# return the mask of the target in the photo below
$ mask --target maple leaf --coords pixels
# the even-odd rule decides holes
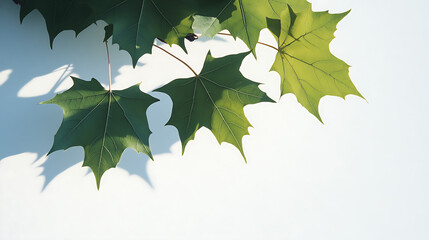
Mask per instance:
[[[92,15],[93,13],[89,6],[77,0],[60,1],[52,0],[32,0],[30,1],[21,1],[20,15],[21,21],[31,12],[37,9],[41,13],[45,20],[49,36],[51,48],[56,35],[65,30],[74,30],[77,36],[82,31],[93,23]]]
[[[201,73],[190,78],[184,79],[177,79],[162,87],[156,90],[154,90],[168,94],[171,98],[173,102],[173,108],[171,117],[167,124],[174,126],[178,129],[183,151],[190,140],[193,140],[198,129],[205,127],[209,129],[217,139],[219,143],[226,142],[230,143],[237,147],[244,158],[244,153],[242,143],[242,137],[248,134],[248,128],[251,126],[244,114],[243,107],[249,104],[253,104],[263,102],[274,102],[267,95],[258,88],[259,84],[244,78],[239,69],[243,59],[248,53],[243,53],[234,55],[230,55],[222,58],[213,58],[209,52],[207,56]]]
[[[207,34],[211,37],[213,37],[216,31],[225,29],[229,31],[234,38],[240,37],[249,48],[255,54],[254,50],[259,38],[260,31],[267,27],[266,22],[266,17],[273,17],[274,12],[268,1],[240,0],[236,0],[233,2],[231,1],[224,9],[235,8],[236,10],[232,12],[232,16],[224,21],[220,19],[213,19],[213,23],[210,28],[200,29],[204,36]],[[223,17],[223,11],[217,18]],[[206,19],[199,19],[201,20],[210,21]],[[200,27],[197,23],[196,28]],[[207,22],[203,24],[207,26]]]
[[[146,53],[150,53],[154,39],[158,37],[170,45],[176,44],[185,49],[184,43],[184,39],[188,34],[193,32],[191,27],[193,22],[192,15],[197,14],[208,16],[212,16],[219,12],[222,8],[229,0],[209,0],[203,1],[175,0],[151,0],[147,1],[143,0],[126,1],[120,0],[85,0],[94,12],[94,18],[103,20],[109,24],[113,24],[113,43],[118,43],[121,49],[125,50],[131,55],[134,67],[139,58]],[[232,13],[224,11],[226,17]]]
[[[310,3],[308,1],[304,0],[268,0],[268,1],[271,6],[273,10],[276,14],[278,16],[280,16],[282,12],[286,9],[288,9],[288,6],[292,8],[294,12],[298,13],[299,12],[306,10],[310,5]]]
[[[229,17],[234,8],[222,9],[230,0],[207,0],[203,1],[175,0],[135,0],[131,1],[115,0],[69,0],[65,1],[47,0],[24,1],[21,7],[21,21],[31,12],[36,9],[42,14],[46,22],[51,44],[52,47],[54,38],[61,32],[65,30],[74,30],[76,35],[93,23],[99,20],[104,20],[109,26],[106,30],[106,38],[113,34],[113,43],[118,43],[121,49],[125,50],[131,55],[134,67],[142,55],[151,52],[153,42],[155,38],[160,38],[170,45],[176,44],[185,49],[184,44],[184,39],[188,34],[193,32],[191,27],[193,20],[192,16],[196,14],[207,16],[214,16],[221,10],[225,18]]]
[[[66,91],[43,103],[44,104],[57,104],[63,109],[64,117],[63,121],[58,131],[55,136],[54,143],[48,154],[61,149],[65,150],[73,146],[83,146],[85,155],[83,166],[89,166],[94,173],[96,178],[97,186],[99,188],[102,175],[106,170],[116,167],[124,150],[129,147],[139,152],[143,152],[152,158],[151,152],[149,148],[149,136],[151,132],[149,129],[146,115],[146,111],[149,105],[159,100],[140,91],[138,84],[127,89],[109,92],[103,88],[97,80],[85,81],[77,78],[73,78],[74,83],[73,87]]]
[[[310,4],[305,0],[266,0],[262,1],[246,0],[236,0],[228,3],[224,8],[225,9],[231,8],[232,16],[228,18],[224,18],[224,12],[221,12],[215,17],[195,16],[193,27],[196,31],[200,32],[202,36],[206,36],[212,38],[219,32],[223,30],[228,30],[234,38],[239,37],[249,48],[255,54],[254,50],[259,38],[260,32],[262,29],[267,28],[266,18],[278,18],[282,11],[290,6],[297,11],[302,11]],[[234,7],[236,10],[232,10]],[[222,19],[228,19],[225,21]]]
[[[208,37],[212,38],[218,33],[223,30],[224,30],[218,19],[216,17],[212,17],[202,16],[197,15],[193,17],[194,21],[192,27],[195,31],[201,34],[201,37]]]
[[[335,57],[329,50],[329,45],[333,38],[337,23],[349,13],[331,14],[327,12],[313,12],[310,5],[305,11],[295,14],[291,8],[284,10],[281,15],[281,20],[269,19],[268,24],[270,30],[276,38],[278,45],[278,51],[273,65],[271,70],[275,71],[280,75],[281,81],[281,95],[292,93],[296,95],[297,99],[308,111],[314,115],[322,122],[318,109],[318,105],[321,98],[326,95],[338,96],[343,98],[349,94],[353,94],[362,97],[351,81],[349,74],[349,66],[343,61]]]

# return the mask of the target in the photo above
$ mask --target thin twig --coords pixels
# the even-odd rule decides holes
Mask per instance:
[[[265,43],[259,42],[257,43],[259,44],[275,49],[277,51],[279,51],[279,49],[271,45]]]
[[[219,33],[221,32],[217,33],[217,35],[222,35],[229,36],[233,36],[231,34],[225,33]]]
[[[189,68],[193,73],[196,77],[197,76],[199,75],[185,62],[171,53],[164,49],[154,44],[152,45],[154,46],[161,50],[165,52],[179,61]]]
[[[112,92],[111,85],[111,70],[110,57],[109,52],[108,43],[106,40],[105,44],[106,43],[107,56],[108,62],[108,69],[109,85],[109,92]]]
[[[271,48],[277,50],[275,51],[279,51],[279,49],[271,45],[265,43],[259,42],[257,42],[257,43]],[[219,35],[232,36],[231,34],[225,33],[216,33]]]

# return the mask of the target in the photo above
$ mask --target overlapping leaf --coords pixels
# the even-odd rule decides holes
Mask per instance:
[[[310,3],[305,0],[116,0],[33,0],[31,1],[15,1],[21,4],[21,20],[36,8],[45,18],[51,42],[62,30],[74,30],[77,34],[97,20],[103,20],[108,23],[104,41],[113,36],[113,42],[118,43],[120,48],[130,53],[134,66],[143,54],[151,52],[154,39],[159,38],[170,44],[177,44],[184,48],[184,37],[193,38],[191,25],[205,36],[213,36],[220,31],[228,30],[234,38],[241,38],[253,53],[261,30],[268,27],[277,39],[278,51],[272,70],[278,72],[281,78],[281,94],[294,93],[299,102],[320,120],[318,105],[321,98],[326,95],[345,97],[348,93],[361,96],[349,78],[348,65],[330,53],[329,45],[333,38],[337,23],[348,13],[330,14],[326,12],[312,12]],[[150,132],[146,115],[146,108],[157,100],[139,90],[137,85],[121,91],[107,91],[94,79],[89,82],[74,78],[74,87],[46,102],[56,104],[63,108],[64,119],[55,137],[54,143],[49,153],[74,146],[83,146],[85,153],[84,166],[89,166],[94,173],[99,188],[101,177],[105,171],[117,165],[124,150],[129,147],[152,157],[148,144]],[[187,144],[201,127],[206,127],[213,133],[219,143],[226,142],[235,145],[244,157],[242,137],[249,134],[248,129],[251,126],[244,113],[244,105],[273,101],[258,88],[258,84],[247,79],[240,73],[239,68],[243,59],[248,53],[238,54],[216,59],[208,53],[202,71],[191,78],[175,80],[157,90],[168,94],[173,102],[172,116],[167,124],[175,126],[178,130],[184,151]]]
[[[284,10],[288,9],[288,5],[294,12],[298,13],[303,11],[307,9],[310,5],[310,3],[306,0],[268,0],[268,1],[276,15],[279,17]]]
[[[146,114],[147,107],[158,100],[140,91],[138,84],[125,90],[109,92],[102,87],[97,80],[93,79],[90,82],[75,78],[73,78],[74,84],[72,88],[43,103],[56,104],[63,108],[64,118],[62,123],[55,137],[53,146],[48,154],[58,150],[65,149],[75,146],[83,146],[85,154],[83,166],[89,166],[95,174],[98,188],[104,171],[116,167],[125,148],[132,148],[138,152],[143,152],[152,158],[151,152],[149,148],[149,136],[151,132],[149,129]]]
[[[266,17],[274,17],[273,9],[267,0],[262,1],[246,0],[235,0],[229,2],[224,9],[230,9],[228,10],[237,9],[232,12],[232,16],[228,18],[223,18],[224,12],[220,12],[217,16],[217,18],[197,18],[197,22],[194,26],[195,29],[202,33],[203,36],[208,36],[213,37],[220,30],[226,29],[231,33],[234,38],[238,37],[243,40],[252,51],[254,50],[259,38],[260,31],[267,27],[266,22]],[[224,21],[221,19],[227,19]]]
[[[223,12],[223,17],[228,18],[234,9],[234,6],[224,10],[224,6],[232,0],[200,0],[196,1],[182,0],[71,0],[65,1],[47,0],[33,0],[24,2],[21,7],[21,20],[32,11],[36,9],[40,11],[46,21],[51,44],[56,36],[62,31],[67,30],[74,30],[77,34],[98,20],[103,20],[113,25],[113,42],[119,44],[120,48],[126,50],[131,55],[134,66],[143,54],[150,53],[154,39],[161,38],[169,44],[177,44],[184,48],[184,38],[189,33],[193,32],[191,27],[193,21],[192,16],[195,14],[206,16],[216,16],[219,12]]]
[[[143,54],[151,52],[153,42],[155,38],[160,38],[169,44],[177,44],[184,48],[184,38],[189,33],[193,32],[191,27],[193,22],[192,15],[197,14],[208,16],[212,16],[220,12],[229,0],[200,0],[196,1],[182,0],[134,0],[130,1],[116,0],[82,0],[89,4],[94,12],[95,18],[103,20],[109,24],[113,24],[113,42],[119,44],[120,48],[125,50],[131,54],[134,66]],[[224,11],[226,17],[231,14],[232,8],[228,11]]]
[[[234,7],[236,8],[231,17],[224,21],[223,12],[221,12],[215,17],[210,17],[196,16],[193,28],[204,36],[212,37],[217,33],[223,30],[228,30],[234,38],[238,37],[246,43],[250,50],[254,51],[256,45],[258,41],[261,30],[267,28],[266,18],[279,18],[281,12],[290,6],[298,12],[302,11],[308,7],[309,3],[305,0],[263,0],[259,1],[249,0],[234,0],[224,7],[227,9]]]
[[[196,131],[202,127],[210,129],[217,139],[219,143],[224,142],[230,143],[237,147],[244,156],[242,141],[242,137],[248,134],[248,128],[251,126],[244,114],[243,106],[263,102],[273,102],[270,98],[258,88],[259,84],[251,81],[243,77],[239,70],[242,60],[248,53],[237,54],[215,59],[209,53],[207,57],[203,68],[200,74],[191,78],[174,80],[174,81],[156,90],[168,94],[171,98],[173,102],[173,108],[171,117],[167,124],[175,126],[179,132],[183,150],[188,142],[194,138]]]
[[[331,14],[327,12],[313,12],[309,6],[305,11],[295,14],[292,9],[287,9],[281,13],[281,23],[275,20],[271,20],[269,28],[276,37],[278,44],[278,52],[272,70],[276,71],[281,76],[281,94],[294,93],[300,103],[321,121],[318,109],[318,105],[320,100],[323,96],[328,95],[344,97],[349,94],[361,96],[351,81],[349,74],[349,66],[343,61],[335,57],[329,50],[329,44],[334,37],[337,23],[349,13]]]

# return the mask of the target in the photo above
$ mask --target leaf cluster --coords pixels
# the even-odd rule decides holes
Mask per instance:
[[[143,54],[150,54],[153,48],[156,37],[169,45],[176,44],[186,50],[184,40],[196,40],[195,30],[203,36],[212,37],[226,29],[233,38],[239,38],[249,47],[249,52],[214,59],[209,52],[199,74],[188,66],[195,76],[185,79],[176,79],[156,90],[168,94],[173,102],[172,115],[167,124],[177,127],[184,151],[187,144],[201,127],[207,127],[214,135],[219,143],[226,142],[236,146],[245,159],[242,140],[251,125],[244,114],[243,106],[264,102],[274,102],[255,83],[245,78],[239,71],[243,58],[250,53],[256,57],[255,48],[257,44],[269,46],[276,51],[276,57],[271,70],[279,73],[281,94],[293,93],[304,107],[321,121],[318,106],[320,99],[327,95],[343,97],[349,94],[361,96],[349,78],[348,65],[330,53],[329,45],[333,38],[337,23],[349,13],[332,14],[325,12],[313,12],[310,3],[305,0],[60,0],[15,1],[21,5],[21,22],[32,10],[38,10],[45,19],[51,45],[58,34],[65,30],[73,30],[78,34],[99,19],[107,23],[104,41],[110,39],[130,54],[134,67]],[[63,109],[64,119],[55,137],[53,146],[49,153],[74,146],[83,146],[85,153],[84,166],[89,166],[95,174],[98,188],[102,175],[106,170],[116,167],[124,150],[129,147],[146,154],[152,158],[148,141],[150,133],[146,113],[147,108],[158,100],[143,92],[136,85],[121,91],[105,90],[95,78],[90,81],[73,78],[73,87],[45,102],[59,105]],[[261,29],[270,29],[277,42],[276,47],[258,42]]]

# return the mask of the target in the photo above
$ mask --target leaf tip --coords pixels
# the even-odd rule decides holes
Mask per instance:
[[[207,53],[206,58],[207,59],[205,61],[209,62],[207,61],[211,61],[215,60],[215,59],[212,54],[210,49]]]
[[[92,171],[94,174],[96,182],[97,189],[99,192],[101,183],[101,178],[103,174],[102,172],[101,175],[99,171],[97,171],[97,174],[94,170],[93,167],[92,167],[85,163],[85,160],[82,166],[82,167],[86,167],[84,166],[90,167]]]
[[[187,144],[182,142],[182,157],[184,155],[186,146],[186,145]]]
[[[45,155],[48,156],[52,153],[56,151],[55,149],[54,151],[54,146],[52,146],[48,153]]]
[[[55,104],[55,100],[54,102],[55,97],[59,95],[61,93],[57,94],[52,98],[48,100],[40,102],[39,104]]]
[[[146,154],[154,163],[154,158],[149,148],[148,151]]]
[[[246,164],[248,163],[247,160],[246,156],[245,155],[242,143],[242,141],[238,146],[234,144],[234,146],[236,146],[240,152]]]
[[[261,101],[261,102],[276,103],[277,103],[279,99],[280,100],[280,96],[277,101],[273,99],[270,97],[265,93],[264,92],[264,96],[262,100]]]
[[[324,123],[320,115],[319,116],[318,112],[316,118],[319,120],[322,125],[324,125]]]
[[[358,91],[356,92],[358,93],[353,94],[361,98],[367,102],[368,103],[369,103],[367,99]]]
[[[353,9],[349,9],[349,10],[342,13],[337,14],[340,16],[340,20],[347,16],[351,11]]]
[[[135,56],[131,56],[132,60],[132,65],[134,70],[135,69],[137,65],[139,58],[138,57],[136,58]]]
[[[255,51],[256,48],[252,48],[254,49],[250,49],[250,51],[254,57],[255,59],[256,61],[257,59],[256,49]]]
[[[56,36],[56,35],[51,34],[53,35],[49,34],[49,36],[50,48],[53,49],[53,46],[54,40]]]

